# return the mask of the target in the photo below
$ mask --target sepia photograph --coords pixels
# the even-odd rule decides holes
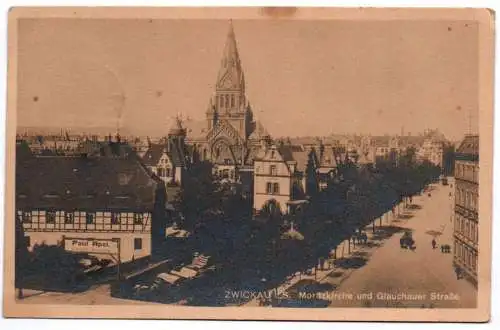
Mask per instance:
[[[422,9],[188,8],[14,8],[9,14],[8,110],[7,115],[4,293],[4,316],[9,317],[331,320],[484,321],[489,320],[491,277],[493,66],[493,13],[485,9]]]

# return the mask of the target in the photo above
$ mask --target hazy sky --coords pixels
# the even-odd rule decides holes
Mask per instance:
[[[273,136],[327,135],[331,133],[350,132],[379,134],[406,132],[420,132],[427,128],[438,128],[449,138],[458,139],[469,130],[469,118],[472,117],[472,131],[477,132],[478,92],[478,28],[475,22],[403,21],[301,21],[279,20],[234,20],[233,24],[246,80],[247,94],[256,116]],[[194,20],[102,19],[22,19],[19,24],[19,64],[18,125],[48,127],[116,127],[120,111],[122,115],[121,126],[138,134],[165,134],[178,112],[203,121],[210,96],[214,93],[217,74],[229,24],[227,20]]]

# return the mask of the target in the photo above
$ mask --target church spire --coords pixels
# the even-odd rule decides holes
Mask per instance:
[[[219,71],[216,86],[218,90],[237,90],[244,93],[244,77],[239,56],[232,20],[229,21],[229,29]]]

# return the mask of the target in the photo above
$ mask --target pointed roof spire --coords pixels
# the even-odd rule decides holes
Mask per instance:
[[[244,77],[239,56],[232,20],[229,20],[229,29],[225,45],[220,68],[217,80],[217,89],[221,89],[244,90]]]

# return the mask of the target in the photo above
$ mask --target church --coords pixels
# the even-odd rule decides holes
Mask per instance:
[[[263,146],[270,144],[271,137],[260,123],[255,120],[250,103],[245,94],[245,78],[238,51],[237,44],[232,22],[230,22],[229,29],[215,86],[215,93],[211,96],[206,112],[206,120],[202,122],[185,121],[187,136],[186,141],[199,156],[203,160],[210,161],[214,166],[214,173],[221,179],[228,180],[229,182],[246,181],[245,177],[251,177],[253,173],[253,161]]]

